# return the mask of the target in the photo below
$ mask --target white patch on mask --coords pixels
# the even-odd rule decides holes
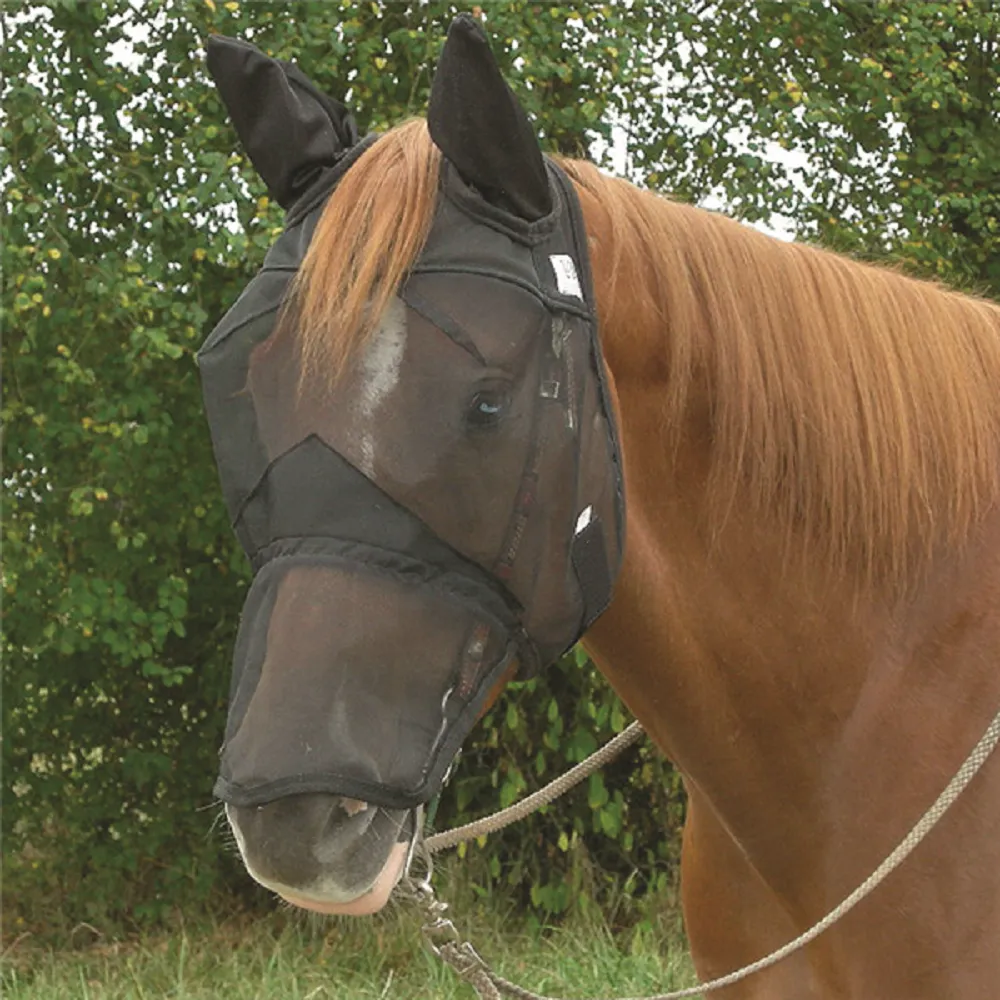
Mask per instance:
[[[362,377],[358,413],[360,420],[361,449],[360,461],[361,469],[369,478],[374,476],[377,442],[375,419],[377,411],[392,394],[398,383],[406,345],[405,307],[397,296],[389,302],[378,327],[367,346],[361,362]]]
[[[565,254],[554,254],[549,257],[555,277],[558,290],[560,294],[574,297],[583,300],[582,290],[573,258]]]

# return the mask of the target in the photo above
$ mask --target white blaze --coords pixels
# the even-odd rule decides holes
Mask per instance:
[[[362,470],[368,477],[373,477],[376,452],[376,413],[397,386],[406,345],[405,307],[399,297],[394,297],[387,306],[378,328],[368,344],[361,362],[362,376],[358,413],[360,419],[361,451],[360,461]]]

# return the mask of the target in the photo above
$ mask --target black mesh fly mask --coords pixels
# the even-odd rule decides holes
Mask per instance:
[[[217,463],[232,523],[254,569],[235,649],[229,714],[216,793],[229,804],[247,806],[302,792],[325,792],[402,810],[427,801],[439,790],[451,761],[492,691],[516,663],[523,677],[560,657],[607,606],[623,551],[623,495],[616,435],[598,342],[586,239],[576,195],[560,167],[542,158],[532,134],[530,151],[517,153],[528,123],[495,67],[478,25],[464,17],[453,28],[438,70],[429,117],[431,136],[444,154],[435,216],[427,243],[365,344],[331,390],[322,379],[303,378],[301,349],[281,310],[320,216],[346,170],[364,170],[363,154],[378,138],[360,140],[343,107],[320,94],[299,72],[238,41],[214,39],[209,63],[243,140],[274,196],[288,209],[287,225],[262,268],[204,344],[198,359]],[[454,103],[486,77],[494,95],[493,119],[502,136],[511,184],[484,174],[484,146]],[[276,128],[291,148],[280,154],[273,139]]]

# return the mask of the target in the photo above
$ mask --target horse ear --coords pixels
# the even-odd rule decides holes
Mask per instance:
[[[433,81],[427,117],[430,137],[467,183],[475,187],[487,201],[532,222],[553,211],[548,179],[539,143],[523,109],[502,76],[479,21],[465,13],[452,22]]]
[[[243,145],[273,198],[287,210],[309,186],[323,166],[332,166],[358,139],[357,127],[352,117],[341,103],[321,93],[296,66],[273,59],[248,43],[214,34],[207,42],[208,67]]]

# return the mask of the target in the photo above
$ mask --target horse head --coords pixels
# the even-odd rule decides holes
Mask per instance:
[[[478,21],[463,15],[453,23],[435,75],[426,126],[422,121],[362,140],[344,106],[323,95],[299,70],[239,41],[212,38],[208,64],[249,156],[286,215],[286,227],[257,275],[206,341],[199,358],[216,456],[232,523],[254,569],[235,649],[229,714],[217,787],[250,875],[295,904],[331,912],[370,912],[385,904],[419,832],[421,806],[438,793],[464,737],[510,677],[525,676],[558,658],[608,605],[623,546],[623,497],[617,441],[596,328],[586,237],[573,186],[559,167],[544,157],[525,114],[503,79]]]

